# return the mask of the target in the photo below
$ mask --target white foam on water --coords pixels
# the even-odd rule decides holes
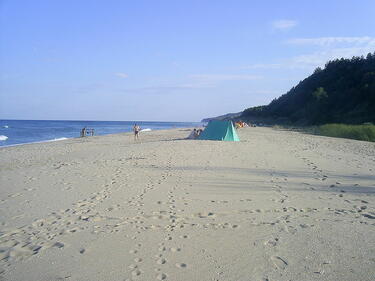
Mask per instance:
[[[153,131],[149,128],[145,128],[147,129],[142,129],[141,132],[144,132]]]
[[[8,125],[4,125],[3,128],[9,128],[9,126]]]
[[[69,139],[65,137],[60,137],[62,138],[57,138],[50,140],[45,141],[44,142],[48,142],[59,141]],[[44,141],[42,141],[40,141],[42,142]]]
[[[8,139],[8,137],[4,135],[0,135],[0,141],[4,141]]]
[[[39,143],[52,142],[66,140],[70,138],[62,137],[61,138],[57,138],[48,140],[32,142],[25,143],[15,144],[0,146],[0,148],[7,147],[17,146],[31,144]],[[0,141],[1,139],[2,135],[1,137],[0,135]],[[5,137],[7,138],[6,135]]]

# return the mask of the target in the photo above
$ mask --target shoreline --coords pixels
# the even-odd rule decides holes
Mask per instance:
[[[42,280],[182,280],[319,280],[327,281],[356,280],[371,281],[375,273],[375,254],[371,246],[375,244],[375,146],[371,143],[302,134],[298,132],[259,127],[238,129],[241,142],[186,140],[189,128],[150,131],[141,135],[141,140],[135,142],[131,133],[124,133],[73,139],[0,150],[0,176],[2,180],[0,194],[0,279],[37,281]]]
[[[61,138],[54,139],[48,140],[40,141],[24,143],[15,144],[0,146],[0,149],[4,147],[4,148],[7,147],[11,147],[25,145],[31,144],[44,143],[59,141],[67,140],[72,139],[76,139],[74,138],[69,138],[63,137]]]
[[[10,147],[26,145],[42,143],[46,143],[62,141],[68,140],[81,139],[82,139],[82,137],[63,137],[59,138],[32,142],[15,144],[8,145],[4,145],[0,146],[0,149]],[[183,127],[179,128],[175,127],[177,128],[161,129],[153,129],[149,131],[145,131],[143,132],[141,131],[142,134],[156,131],[173,130],[183,129],[192,130],[193,128],[194,127],[188,128],[190,127]],[[124,132],[105,134],[101,135],[87,136],[83,138],[93,137],[98,137],[114,135],[117,135],[134,134],[130,131],[126,131],[128,132]],[[144,128],[147,129],[149,128]]]

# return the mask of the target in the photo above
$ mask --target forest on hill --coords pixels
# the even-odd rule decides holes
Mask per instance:
[[[285,94],[274,100],[268,105],[249,108],[244,111],[240,118],[250,121],[260,121],[266,123],[277,123],[303,125],[317,125],[331,123],[362,124],[368,122],[375,123],[375,53],[370,53],[365,57],[354,57],[351,59],[338,59],[327,62],[323,69],[317,68],[314,73],[302,81],[296,86],[291,89]]]

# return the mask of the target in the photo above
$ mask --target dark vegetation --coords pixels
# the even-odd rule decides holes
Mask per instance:
[[[244,120],[273,124],[283,124],[303,126],[320,125],[330,123],[359,124],[367,122],[375,123],[375,52],[367,54],[366,58],[362,57],[354,57],[351,59],[338,59],[328,62],[323,69],[317,68],[312,75],[302,81],[296,86],[291,89],[285,94],[274,100],[268,105],[249,108],[245,110],[240,117]],[[322,132],[344,130],[341,125],[334,124],[320,127]],[[374,132],[374,126],[369,125],[361,127],[361,132],[369,130],[371,136]],[[352,129],[356,127],[347,126],[347,132],[344,134],[355,134]]]
[[[375,142],[375,125],[369,124],[358,125],[336,124],[325,124],[327,125],[322,125],[314,129],[314,133],[316,134],[333,137],[347,138],[352,139]]]

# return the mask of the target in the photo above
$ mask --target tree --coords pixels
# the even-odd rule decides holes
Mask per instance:
[[[268,105],[257,108],[250,108],[244,111],[242,115],[244,120],[247,117],[261,116],[263,118],[268,118],[270,122],[278,120],[290,120],[292,123],[310,125],[337,122],[355,124],[354,123],[360,124],[364,122],[375,122],[375,51],[365,56],[360,56],[349,59],[342,58],[333,60],[326,63],[325,68],[317,68],[313,74],[299,82],[296,86],[292,88],[286,93],[274,100]]]
[[[318,67],[314,70],[314,74],[318,73],[322,71],[322,68],[321,67]]]
[[[328,96],[327,92],[325,91],[323,87],[319,87],[312,93],[312,97],[313,96],[315,100],[320,101],[327,98]]]

